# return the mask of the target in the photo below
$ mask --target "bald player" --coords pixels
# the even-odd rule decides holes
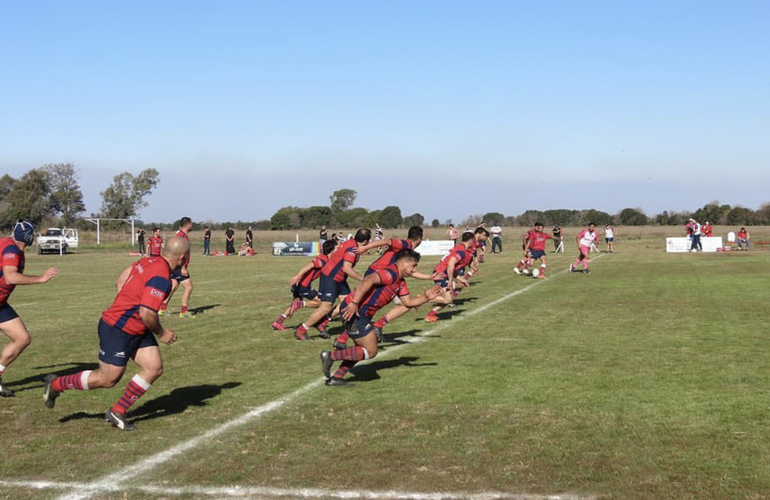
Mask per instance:
[[[173,237],[165,244],[160,257],[142,258],[124,270],[117,279],[117,295],[112,305],[104,311],[98,324],[99,346],[99,369],[88,370],[65,376],[46,375],[43,398],[46,408],[53,408],[57,397],[65,390],[85,390],[114,387],[122,378],[130,357],[141,370],[129,382],[122,396],[105,414],[105,420],[122,431],[133,431],[137,428],[127,420],[126,413],[129,407],[140,398],[163,373],[163,364],[157,339],[167,345],[173,344],[177,339],[175,331],[161,326],[158,310],[171,288],[171,271],[181,264],[190,251],[189,241],[179,237]]]

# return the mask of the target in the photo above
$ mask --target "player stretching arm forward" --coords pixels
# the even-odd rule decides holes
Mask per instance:
[[[346,385],[345,376],[358,361],[375,358],[378,352],[377,340],[371,322],[375,312],[388,303],[397,295],[407,307],[417,307],[436,297],[439,293],[438,284],[421,295],[412,297],[403,278],[413,275],[421,256],[413,250],[403,250],[396,255],[395,263],[368,275],[360,285],[342,301],[340,310],[346,330],[355,343],[353,347],[331,352],[325,351],[321,352],[322,370],[327,379],[326,384],[331,386]],[[334,361],[342,361],[341,365],[332,376],[331,369]]]
[[[0,354],[0,397],[12,397],[15,393],[3,383],[2,377],[5,370],[31,343],[31,337],[24,323],[8,302],[9,297],[17,285],[43,284],[47,282],[58,274],[58,269],[49,267],[41,276],[23,275],[25,264],[24,249],[33,243],[35,228],[29,221],[19,221],[14,226],[11,237],[0,239],[0,331],[10,339],[10,343],[5,346]]]

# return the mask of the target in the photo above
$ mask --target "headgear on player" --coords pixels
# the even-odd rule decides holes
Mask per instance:
[[[13,237],[16,241],[21,242],[28,246],[32,245],[34,240],[35,226],[31,222],[27,221],[18,221],[13,228]]]

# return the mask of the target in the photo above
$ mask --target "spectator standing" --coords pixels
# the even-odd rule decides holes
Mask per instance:
[[[558,253],[559,251],[564,252],[564,248],[562,244],[562,228],[557,224],[553,227],[552,231],[554,247],[554,253]]]
[[[611,224],[606,224],[604,229],[605,241],[607,246],[607,250],[610,254],[614,252],[614,228]]]
[[[444,233],[443,237],[448,235],[449,239],[453,241],[453,245],[456,246],[457,244],[457,239],[459,235],[459,231],[453,224],[449,224],[448,230]]]
[[[249,226],[246,232],[246,243],[248,244],[249,248],[253,249],[253,237],[252,226]]]
[[[210,256],[210,250],[211,232],[210,228],[206,225],[204,228],[204,250],[203,255],[206,256]]]
[[[748,251],[750,246],[750,235],[748,231],[747,231],[745,227],[741,227],[740,231],[738,232],[737,239],[738,246],[740,250]]]
[[[231,255],[236,253],[235,248],[234,241],[234,237],[235,233],[232,226],[227,229],[225,233],[226,245],[226,254]]]
[[[137,240],[139,249],[139,253],[143,256],[145,256],[146,251],[145,244],[145,231],[142,227],[137,230]]]
[[[698,222],[690,218],[692,235],[691,238],[691,246],[690,251],[702,251],[702,245],[700,240],[702,233],[701,226]]]
[[[328,240],[328,231],[325,225],[322,225],[320,230],[319,233],[319,240],[321,245],[323,246],[323,243]]]
[[[503,253],[502,240],[501,236],[502,234],[502,229],[496,222],[490,230],[492,241],[491,250],[493,254],[496,253],[495,248],[499,248],[500,253]]]
[[[703,224],[702,228],[702,232],[704,237],[712,237],[713,233],[713,227],[709,221],[707,221]]]

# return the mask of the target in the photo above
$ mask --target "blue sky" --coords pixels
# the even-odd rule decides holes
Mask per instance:
[[[196,220],[251,220],[268,218],[283,205],[325,205],[334,189],[351,188],[359,192],[356,205],[372,209],[398,204],[404,213],[459,221],[469,215],[495,210],[512,216],[532,208],[596,208],[614,213],[625,207],[639,207],[651,214],[666,210],[693,210],[713,200],[755,208],[770,199],[770,140],[770,33],[770,2],[605,2],[297,1],[33,2],[7,1],[0,4],[0,117],[0,172],[15,175],[47,163],[72,162],[78,169],[89,212],[99,210],[101,192],[117,173],[153,167],[161,171],[161,183],[141,215],[147,221],[171,221],[186,213]]]

